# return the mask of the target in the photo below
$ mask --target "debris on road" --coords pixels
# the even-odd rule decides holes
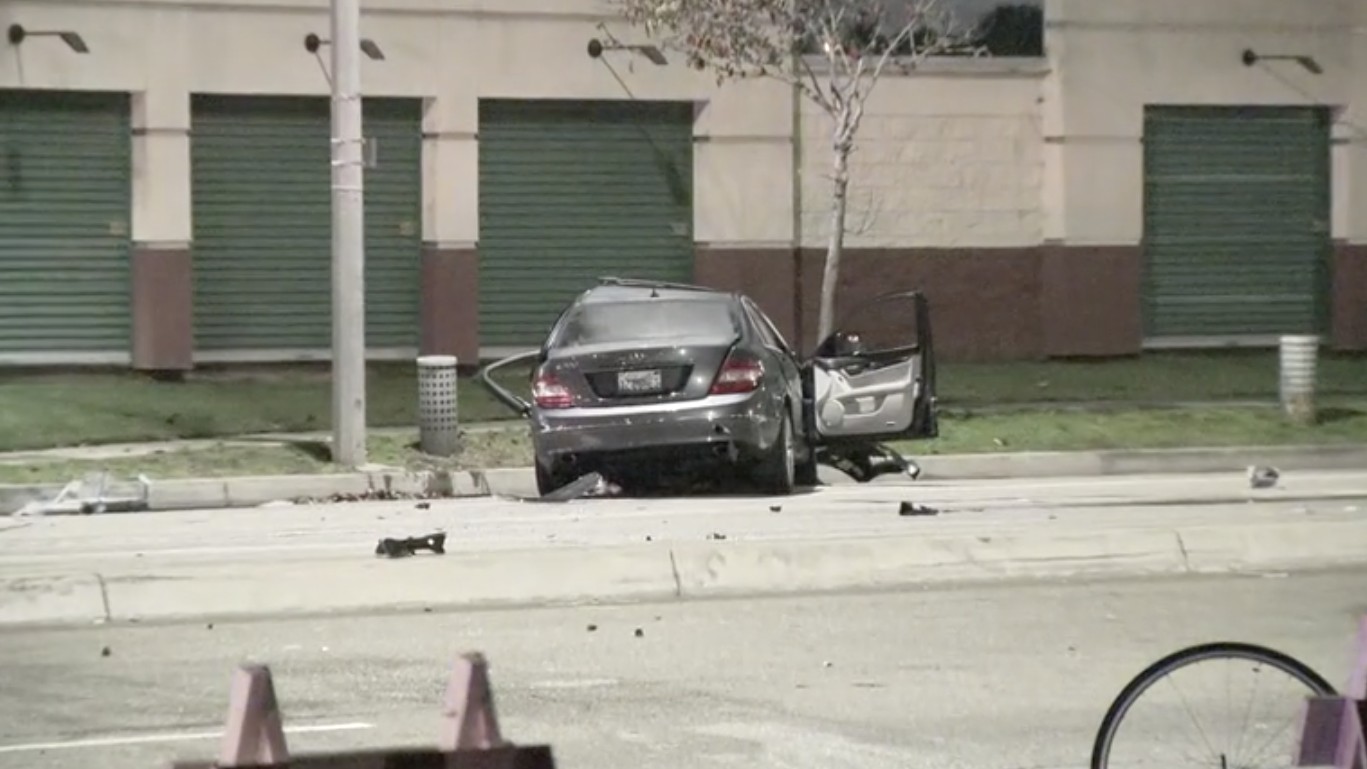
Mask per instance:
[[[782,505],[769,505],[769,512],[777,513],[782,511]]]
[[[415,505],[415,509],[422,510],[430,510],[431,506],[430,502],[420,502]]]
[[[104,646],[101,650],[101,656],[106,658],[112,656],[112,649],[108,646]]]
[[[644,633],[643,628],[637,627],[634,632],[634,636],[637,638],[644,638]]]
[[[1276,486],[1279,478],[1279,473],[1276,468],[1270,467],[1250,466],[1248,469],[1248,478],[1251,487],[1255,489],[1264,489]]]
[[[412,556],[419,550],[428,550],[436,554],[444,554],[445,533],[438,532],[424,537],[392,538],[384,538],[378,541],[375,551],[375,555],[382,555],[392,558]]]
[[[570,483],[542,496],[530,498],[526,501],[555,502],[567,502],[586,497],[598,497],[615,496],[621,493],[621,488],[617,484],[609,482],[599,472],[590,472],[578,478]]]
[[[597,631],[598,627],[596,624],[591,623],[587,625],[587,631],[591,633]]]
[[[728,538],[725,534],[717,532],[711,532],[707,537],[707,539],[712,540],[724,540]]]
[[[429,500],[453,498],[454,494],[448,489],[437,488],[439,484],[433,484],[434,489],[417,492],[397,491],[391,488],[373,488],[357,493],[346,493],[340,492],[320,497],[303,496],[294,498],[290,501],[298,505],[331,504],[352,502]]]
[[[938,509],[921,504],[903,501],[899,506],[899,516],[931,516],[938,515],[940,511]]]
[[[16,516],[70,515],[79,514],[100,514],[108,512],[139,512],[147,510],[151,481],[145,475],[139,474],[134,482],[111,483],[108,472],[96,472],[70,482],[51,499],[30,501],[17,511]]]

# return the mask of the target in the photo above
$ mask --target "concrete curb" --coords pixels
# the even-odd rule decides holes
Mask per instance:
[[[1072,452],[1031,452],[933,456],[916,457],[925,478],[953,480],[998,479],[1026,477],[1093,476],[1187,473],[1241,472],[1250,465],[1270,465],[1285,471],[1323,470],[1367,470],[1367,445],[1336,446],[1237,447],[1115,450]]]
[[[1165,529],[1029,530],[989,536],[983,532],[832,540],[691,542],[467,552],[395,560],[343,557],[298,562],[222,563],[149,563],[135,573],[96,575],[76,573],[53,577],[0,580],[0,625],[66,624],[111,621],[164,621],[357,611],[705,598],[742,594],[783,594],[882,588],[964,581],[1091,576],[1132,576],[1295,569],[1367,564],[1367,520],[1321,520]]]
[[[926,480],[976,480],[1049,477],[1189,473],[1241,472],[1250,464],[1271,465],[1285,471],[1312,470],[1359,470],[1367,468],[1367,445],[1338,446],[1239,447],[1162,450],[1120,450],[1085,452],[1030,452],[916,457]],[[362,495],[377,491],[459,497],[482,496],[535,496],[535,480],[531,468],[508,468],[479,471],[441,472],[412,472],[393,470],[349,474],[295,475],[153,481],[148,509],[158,511],[259,506],[272,501],[339,495]],[[0,485],[0,515],[14,514],[31,500],[51,498],[62,488],[61,484],[28,486]],[[833,472],[822,477],[832,484],[854,483],[849,478]]]

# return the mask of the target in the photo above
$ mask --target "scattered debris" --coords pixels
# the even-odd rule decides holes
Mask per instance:
[[[598,627],[596,624],[591,623],[587,625],[587,631],[591,633],[597,631]]]
[[[918,479],[922,471],[918,464],[908,459],[895,450],[883,444],[877,444],[871,447],[846,450],[821,449],[818,456],[819,462],[830,466],[846,474],[859,483],[866,483],[880,476],[888,474],[904,474],[913,480]]]
[[[833,667],[833,662],[829,661],[823,661],[823,667],[825,668],[829,668]]]
[[[108,646],[104,646],[101,651],[101,656],[106,658],[112,656],[112,649]]]
[[[1253,489],[1264,489],[1276,486],[1279,478],[1279,473],[1277,469],[1272,467],[1249,466],[1247,473],[1250,485]]]
[[[899,516],[931,516],[938,515],[940,510],[921,504],[903,501],[899,506]]]
[[[430,502],[423,501],[425,502],[420,502],[415,505],[415,509],[422,510],[430,510],[431,506]]]
[[[707,539],[712,540],[724,540],[728,538],[725,534],[717,532],[713,532],[707,535]]]
[[[55,497],[49,500],[32,500],[17,511],[16,516],[69,515],[76,514],[99,514],[107,512],[138,512],[147,510],[151,481],[144,475],[138,475],[135,482],[116,483],[112,486],[107,471],[89,474],[64,486]]]
[[[634,632],[634,636],[637,638],[644,638],[644,633],[643,628],[637,627]]]
[[[375,555],[382,555],[392,558],[405,557],[413,555],[420,550],[429,550],[436,554],[444,554],[445,533],[439,532],[422,537],[410,537],[401,539],[393,538],[384,538],[378,541],[375,551]]]
[[[567,502],[586,497],[595,497],[614,496],[621,493],[621,486],[606,480],[600,473],[590,472],[563,486],[543,496],[532,498],[528,501],[555,502]]]
[[[1360,510],[1356,505],[1349,505],[1344,508],[1344,512],[1351,513],[1356,513]]]
[[[208,630],[213,630],[214,628],[214,624],[209,622],[206,626],[207,631]]]
[[[396,491],[391,488],[373,488],[357,493],[337,493],[320,497],[295,497],[292,502],[299,505],[375,501],[394,501],[427,500],[451,498],[454,494],[448,489],[436,488],[419,492]]]
[[[782,512],[782,506],[776,504],[769,506],[769,511],[775,513]]]

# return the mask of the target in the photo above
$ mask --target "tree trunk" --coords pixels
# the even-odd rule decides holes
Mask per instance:
[[[838,143],[834,149],[832,182],[833,188],[829,242],[824,264],[819,312],[818,345],[834,331],[836,304],[836,294],[839,283],[839,275],[846,225],[847,202],[849,181],[848,162],[850,148]]]

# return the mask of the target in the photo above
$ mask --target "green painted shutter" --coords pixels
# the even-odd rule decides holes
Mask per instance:
[[[1147,265],[1145,280],[1146,330],[1148,337],[1234,336],[1318,332],[1325,326],[1327,260],[1330,244],[1329,215],[1329,128],[1325,111],[1312,108],[1163,108],[1147,109],[1145,124],[1145,245]]]
[[[0,354],[124,352],[130,348],[130,253],[131,179],[130,107],[127,95],[44,91],[0,91]]]
[[[275,350],[328,348],[331,340],[331,188],[329,100],[320,98],[195,96],[193,103],[192,142],[196,337],[198,350]],[[363,102],[365,135],[376,140],[378,167],[365,169],[367,347],[415,347],[418,335],[421,234],[421,101],[415,100],[368,99]]]
[[[538,344],[565,304],[602,274],[676,281],[690,281],[693,271],[692,208],[692,104],[638,102],[482,101],[480,105],[479,151],[480,229],[479,251],[480,339],[483,346],[521,346]]]

